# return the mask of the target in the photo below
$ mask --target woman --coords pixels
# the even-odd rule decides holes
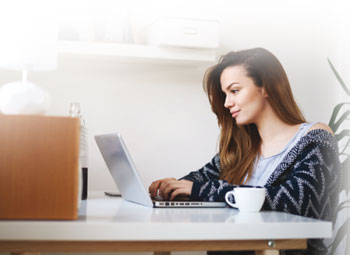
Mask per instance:
[[[150,185],[149,190],[152,196],[160,195],[165,199],[173,199],[177,196],[185,195],[190,196],[192,200],[215,201],[224,201],[225,193],[234,189],[238,185],[264,186],[266,190],[266,198],[263,206],[263,210],[276,210],[326,220],[335,220],[332,211],[336,206],[338,201],[339,161],[337,144],[332,131],[327,125],[320,123],[307,123],[294,99],[286,73],[277,58],[267,50],[260,48],[229,53],[221,58],[218,64],[207,70],[204,79],[204,86],[214,113],[216,114],[220,128],[220,136],[219,153],[207,164],[202,168],[185,176],[179,180],[169,178],[155,181]],[[310,242],[309,247],[309,253],[320,254],[326,251],[321,242]]]

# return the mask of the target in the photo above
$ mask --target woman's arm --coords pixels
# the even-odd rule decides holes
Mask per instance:
[[[314,218],[332,220],[333,216],[332,211],[337,205],[339,193],[339,186],[341,174],[339,160],[337,153],[326,146],[318,144],[310,144],[306,149],[302,151],[295,160],[295,163],[290,166],[277,180],[266,185],[267,194],[263,209],[281,211]]]
[[[187,175],[179,179],[182,180],[188,180],[193,182],[204,183],[211,180],[219,179],[220,173],[220,161],[219,156],[217,153],[212,159],[212,160],[199,170],[191,172]]]
[[[341,174],[336,143],[333,136],[326,131],[314,130],[306,137],[301,140],[288,154],[283,161],[274,172],[266,185],[266,199],[262,209],[271,210],[282,211],[305,216],[323,219],[331,219],[331,209],[335,207],[338,200],[338,188]],[[224,201],[226,192],[234,189],[235,185],[232,185],[223,180],[210,180],[204,183],[194,182],[191,194],[191,198],[206,201]]]
[[[167,178],[159,180],[154,181],[149,187],[149,192],[152,197],[159,195],[164,199],[168,199],[173,200],[176,196],[180,195],[184,195],[189,196],[193,193],[193,189],[197,190],[196,189],[209,180],[218,179],[220,175],[220,168],[219,157],[217,154],[212,160],[203,167],[197,171],[194,171],[183,177],[178,180],[174,178]]]

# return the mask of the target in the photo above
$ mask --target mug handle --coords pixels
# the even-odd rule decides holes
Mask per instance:
[[[225,195],[225,199],[226,203],[230,205],[231,207],[239,209],[238,208],[238,207],[237,203],[233,203],[229,201],[229,197],[230,195],[234,195],[234,190],[230,191],[228,191]]]

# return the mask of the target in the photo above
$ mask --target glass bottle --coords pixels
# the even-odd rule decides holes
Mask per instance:
[[[80,166],[82,170],[82,195],[81,199],[84,200],[88,199],[87,198],[88,184],[88,142],[87,130],[85,125],[85,121],[82,116],[81,112],[80,103],[76,102],[72,102],[70,105],[69,116],[75,118],[79,118],[80,120],[80,145],[79,160]]]

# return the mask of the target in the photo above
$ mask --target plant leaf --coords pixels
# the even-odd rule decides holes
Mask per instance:
[[[340,84],[343,88],[347,95],[350,96],[350,92],[346,85],[336,70],[329,58],[327,58],[327,60],[332,70]]]
[[[349,193],[350,185],[348,179],[349,181],[350,173],[349,169],[350,165],[350,157],[348,157],[341,163],[341,167],[343,172],[343,181],[342,179],[343,188],[345,188],[347,196]]]
[[[350,114],[350,111],[347,111],[343,113],[340,117],[338,121],[334,123],[334,127],[336,129],[332,131],[336,132],[342,123],[347,119]]]
[[[350,156],[348,155],[350,154],[346,153],[348,151],[345,151],[349,148],[350,140],[350,139],[348,139],[345,146],[344,145],[342,152],[341,150],[340,155]]]
[[[347,130],[342,130],[339,134],[335,134],[335,137],[338,142],[344,138],[345,137],[350,136],[350,130],[346,129]]]
[[[336,105],[331,116],[331,118],[328,125],[329,125],[331,129],[332,129],[334,133],[335,132],[337,131],[338,125],[336,128],[336,120],[339,113],[339,112],[344,105],[350,105],[350,103],[348,102],[345,103],[340,103]]]
[[[334,254],[336,249],[337,249],[340,243],[348,233],[348,229],[350,225],[350,218],[348,218],[342,225],[338,230],[334,239],[333,243],[331,244],[332,248],[329,254]]]
[[[342,209],[346,208],[350,208],[350,199],[348,199],[344,201],[339,204],[338,205],[336,209],[336,212],[340,212]],[[348,203],[349,205],[347,205]]]
[[[348,234],[347,237],[346,243],[346,247],[345,254],[350,254],[350,234]]]

